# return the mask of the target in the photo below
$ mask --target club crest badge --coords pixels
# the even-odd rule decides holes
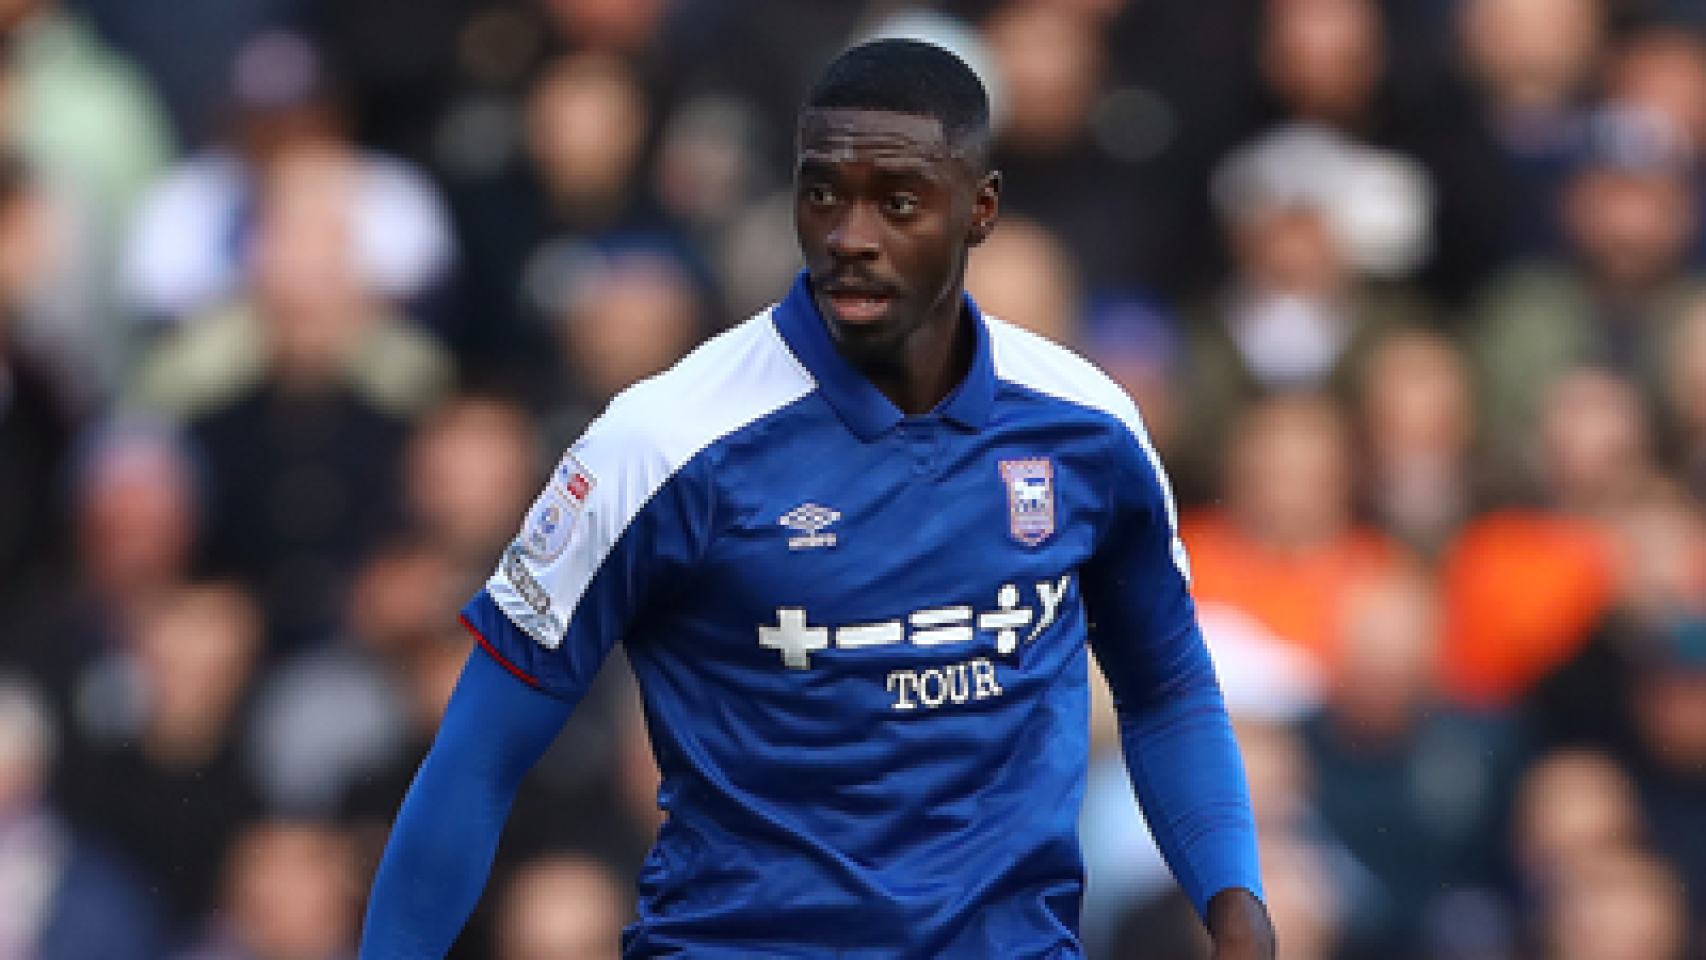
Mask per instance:
[[[999,466],[1007,490],[1010,535],[1027,546],[1036,546],[1051,537],[1056,528],[1056,511],[1052,461],[1046,457],[999,461]]]

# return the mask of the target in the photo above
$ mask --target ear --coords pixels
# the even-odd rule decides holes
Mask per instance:
[[[999,202],[1002,180],[999,171],[990,171],[981,181],[974,196],[972,215],[968,233],[968,245],[975,246],[982,243],[993,232],[999,217]]]

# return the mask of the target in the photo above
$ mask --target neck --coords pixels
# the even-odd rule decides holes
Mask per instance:
[[[976,343],[975,330],[964,314],[961,298],[956,291],[940,317],[932,318],[890,351],[878,356],[850,356],[844,350],[843,355],[862,373],[906,416],[919,416],[934,410],[964,379],[970,371]]]

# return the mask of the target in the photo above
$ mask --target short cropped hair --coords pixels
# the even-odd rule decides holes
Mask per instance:
[[[948,50],[924,41],[890,37],[865,43],[845,51],[828,67],[807,96],[801,112],[835,109],[875,110],[932,118],[941,122],[944,138],[956,151],[981,162],[986,158],[990,133],[990,106],[983,84],[967,64]]]

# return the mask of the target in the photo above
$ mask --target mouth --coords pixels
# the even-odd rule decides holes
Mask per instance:
[[[842,291],[831,291],[826,295],[826,299],[838,318],[846,322],[867,322],[877,319],[887,312],[893,298],[885,293]]]
[[[821,303],[834,313],[836,320],[846,324],[864,324],[877,321],[888,313],[897,299],[897,292],[893,287],[871,278],[845,276],[821,284]]]

